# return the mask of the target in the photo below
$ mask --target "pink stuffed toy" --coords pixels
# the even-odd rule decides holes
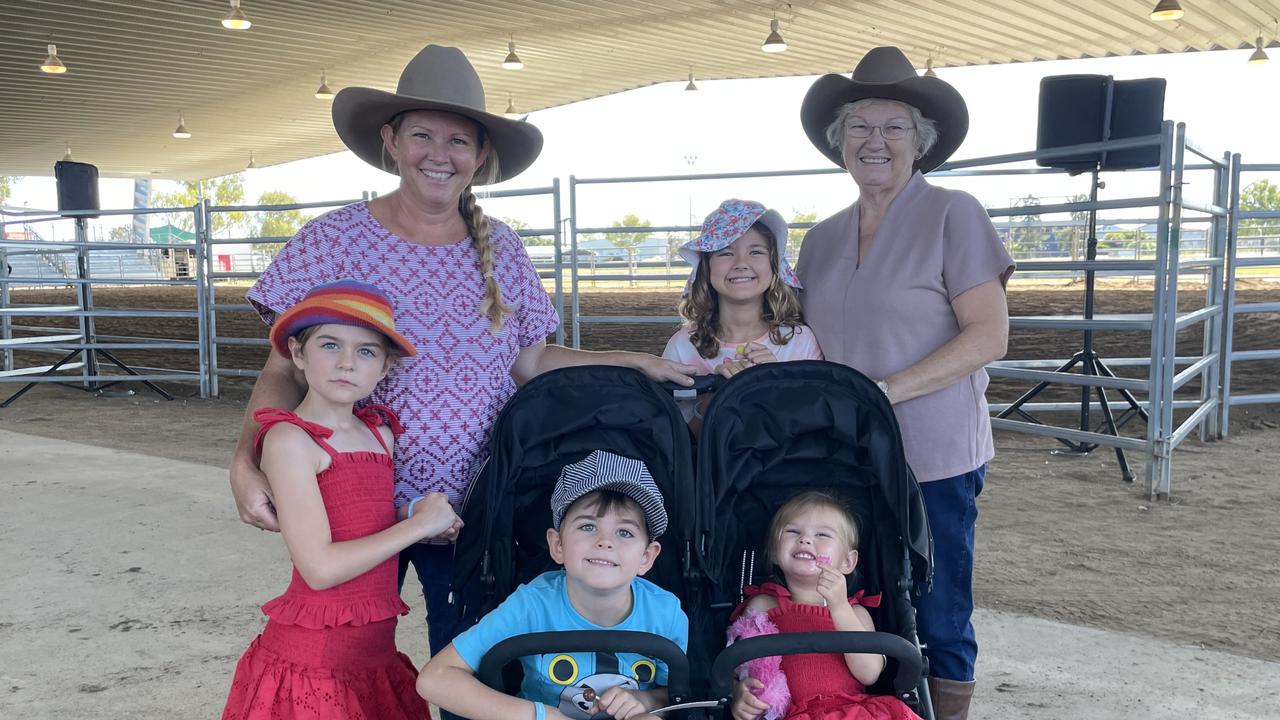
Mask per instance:
[[[786,676],[782,669],[780,656],[770,656],[750,660],[738,669],[740,678],[745,677],[755,678],[765,686],[751,691],[755,696],[769,705],[769,709],[762,715],[767,720],[777,720],[785,716],[791,702],[791,698]],[[730,626],[727,632],[728,640],[730,644],[739,639],[778,633],[779,629],[768,617],[766,613],[748,609]]]

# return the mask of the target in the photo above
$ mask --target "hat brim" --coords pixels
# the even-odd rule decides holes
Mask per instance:
[[[773,233],[779,259],[780,278],[786,284],[796,289],[802,288],[786,257],[786,250],[789,230],[787,222],[777,210],[767,209],[752,222],[761,222]],[[700,256],[705,252],[715,252],[715,250],[704,251],[692,248],[705,236],[701,235],[696,239],[685,243],[677,249],[677,253],[692,267],[682,294],[687,296],[691,289],[700,267]]]
[[[332,116],[334,127],[341,140],[353,153],[372,166],[385,171],[381,128],[397,115],[410,110],[434,110],[454,113],[468,118],[482,125],[499,159],[499,177],[493,182],[500,182],[514,178],[534,163],[543,148],[543,136],[536,126],[524,121],[509,119],[462,105],[406,96],[365,87],[348,87],[339,91],[333,101]]]
[[[384,335],[394,345],[401,357],[413,357],[417,355],[417,350],[413,343],[395,330],[383,327],[353,316],[334,315],[332,311],[318,322],[298,326],[293,322],[295,315],[292,310],[303,305],[299,302],[278,317],[269,332],[270,340],[274,348],[286,358],[291,356],[287,340],[306,327],[322,324],[338,324],[365,328]]]
[[[949,83],[935,77],[919,76],[888,83],[857,81],[839,74],[827,74],[815,81],[806,94],[801,106],[801,122],[808,137],[815,147],[839,167],[845,167],[840,149],[830,147],[826,138],[826,128],[835,119],[837,110],[846,103],[875,98],[899,101],[914,106],[927,118],[935,122],[940,136],[932,148],[915,162],[915,167],[926,174],[939,166],[959,148],[967,134],[969,117],[965,100]]]

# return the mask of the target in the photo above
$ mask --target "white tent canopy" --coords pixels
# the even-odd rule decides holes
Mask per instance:
[[[103,176],[211,177],[243,169],[252,155],[260,167],[342,150],[331,124],[328,101],[314,98],[323,70],[332,89],[357,84],[394,90],[402,66],[427,42],[461,47],[476,66],[488,89],[488,110],[501,114],[510,103],[523,113],[666,81],[797,75],[848,71],[871,46],[898,45],[922,68],[930,58],[935,67],[1248,47],[1261,30],[1264,43],[1275,43],[1280,0],[1181,0],[1187,14],[1175,22],[1154,22],[1148,17],[1155,0],[921,0],[871,0],[767,2],[760,0],[341,0],[242,0],[241,8],[254,25],[247,31],[224,30],[219,21],[231,8],[221,0],[87,0],[75,3],[46,0],[15,0],[5,3],[0,39],[0,174],[47,174],[70,146],[74,157],[98,165]],[[780,54],[760,50],[774,17],[789,48]],[[69,72],[53,76],[38,69],[52,43]],[[520,71],[500,68],[511,40],[526,67]],[[181,112],[193,137],[185,141],[171,137]]]

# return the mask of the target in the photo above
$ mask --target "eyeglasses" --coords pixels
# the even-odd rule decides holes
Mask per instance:
[[[887,140],[898,140],[904,138],[909,131],[915,129],[914,126],[904,126],[893,124],[874,126],[859,122],[854,122],[845,125],[845,134],[850,137],[862,139],[871,137],[874,130],[879,129],[883,138]]]

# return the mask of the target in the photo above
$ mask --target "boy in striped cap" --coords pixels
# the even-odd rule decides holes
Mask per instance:
[[[518,699],[491,690],[473,677],[485,653],[500,641],[519,634],[564,630],[629,630],[660,635],[687,650],[688,620],[675,596],[639,576],[650,570],[661,549],[657,541],[668,525],[663,499],[644,462],[598,449],[577,462],[564,466],[551,496],[552,526],[546,533],[550,555],[563,569],[545,573],[519,588],[497,608],[459,636],[423,669],[418,682],[419,693],[444,709],[475,720],[623,718],[637,720],[667,703],[667,666],[656,659],[629,653],[561,653],[521,657],[525,676]]]

